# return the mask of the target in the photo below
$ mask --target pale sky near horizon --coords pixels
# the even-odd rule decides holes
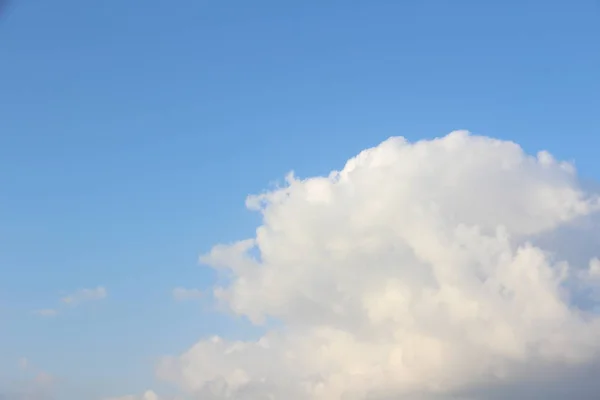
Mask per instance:
[[[372,310],[371,290],[391,291],[385,302],[412,297],[393,285],[385,288],[370,273],[392,280],[392,273],[369,269],[385,260],[402,265],[414,262],[373,245],[368,254],[344,255],[364,262],[354,275],[372,283],[368,290],[345,275],[327,275],[343,262],[324,253],[349,251],[364,238],[390,238],[392,225],[368,225],[385,213],[390,222],[401,208],[430,201],[447,214],[423,214],[423,218],[459,218],[455,222],[487,227],[506,226],[518,245],[534,235],[551,232],[575,218],[591,218],[579,244],[591,282],[598,264],[594,193],[576,196],[578,186],[597,188],[600,177],[600,2],[592,0],[426,1],[147,1],[12,0],[0,18],[0,399],[21,400],[33,389],[38,399],[97,400],[152,391],[167,400],[174,396],[206,396],[208,381],[222,377],[233,390],[213,394],[215,399],[262,399],[269,392],[281,398],[337,400],[340,382],[326,381],[324,392],[281,392],[287,378],[297,382],[308,376],[344,376],[353,360],[306,361],[297,370],[281,372],[252,366],[253,357],[280,363],[284,349],[317,351],[312,332],[334,327],[350,337],[342,354],[376,351],[364,344],[401,328],[378,325],[390,315]],[[582,329],[574,312],[539,306],[527,319],[556,322],[557,341],[549,344],[517,315],[502,321],[520,329],[508,334],[500,323],[494,345],[475,339],[459,344],[446,336],[427,348],[453,343],[465,351],[489,355],[485,362],[474,358],[469,366],[494,365],[493,375],[516,359],[528,367],[535,351],[561,359],[541,363],[540,372],[577,357],[597,330],[594,322]],[[411,143],[445,136],[455,130],[469,130],[473,136],[453,134],[439,150],[434,141],[419,147],[387,141],[357,165],[351,191],[336,192],[333,181],[297,190],[308,204],[328,204],[332,209],[313,209],[298,200],[268,209],[264,223],[259,212],[246,209],[246,197],[275,189],[292,169],[299,179],[328,175],[365,149],[377,146],[390,137],[403,136]],[[197,259],[215,246],[255,237],[258,226],[268,226],[258,235],[260,263],[286,273],[254,276],[231,254],[221,264],[233,270],[228,278],[246,283],[236,286]],[[263,356],[255,349],[232,361],[221,361],[218,344],[189,356],[215,366],[215,377],[198,365],[185,372],[182,359],[164,363],[214,335],[230,340],[252,340],[281,330],[287,333],[273,341],[272,352]],[[440,364],[423,364],[410,382],[383,377],[377,388],[359,386],[342,389],[359,399],[375,390],[387,395],[407,389],[427,392],[425,378],[467,391],[482,384],[432,368],[454,358],[441,350]],[[513,141],[534,158],[541,149],[574,164],[581,181],[540,156],[535,167],[505,141]],[[513,314],[465,283],[456,284],[459,292],[494,316]],[[345,229],[323,250],[308,249],[306,240],[335,225]],[[341,318],[347,299],[363,299],[356,307],[369,310],[369,324]],[[399,168],[410,188],[401,186],[399,175],[372,169],[389,162]],[[409,312],[421,339],[428,332],[420,310]],[[549,282],[535,294],[557,307],[553,290]],[[494,167],[516,164],[514,176],[502,179]],[[246,389],[262,377],[277,384],[270,388]],[[425,244],[396,233],[417,254]],[[431,267],[440,288],[439,260],[419,260]],[[212,291],[219,286],[226,287],[220,308]],[[389,345],[390,354],[408,343],[405,337]],[[462,194],[437,192],[437,187],[466,189]],[[478,141],[478,135],[501,140],[497,153],[492,141]],[[267,326],[256,326],[249,320],[267,315]],[[542,249],[561,254],[555,240]],[[556,194],[550,202],[532,189]],[[383,199],[380,208],[366,210],[359,204],[376,204]],[[574,339],[570,329],[588,334]],[[497,202],[515,206],[499,211]],[[235,374],[238,363],[246,375]],[[339,298],[324,295],[340,290]]]

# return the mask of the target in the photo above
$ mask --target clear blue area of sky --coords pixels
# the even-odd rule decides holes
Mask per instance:
[[[175,303],[169,295],[174,286],[211,288],[214,275],[197,264],[197,256],[217,243],[250,237],[260,218],[244,209],[245,196],[265,189],[293,168],[301,178],[343,167],[344,160],[394,134],[414,139],[442,136],[455,128],[517,141],[531,152],[546,148],[560,158],[574,160],[585,177],[600,178],[600,5],[597,0],[419,1],[326,1],[108,0],[15,0],[0,19],[0,383],[19,377],[15,360],[24,355],[41,368],[68,379],[73,399],[77,391],[99,395],[132,393],[152,386],[153,363],[157,356],[184,350],[200,337],[215,333],[231,337],[255,335],[246,324],[211,311],[209,302]],[[31,310],[58,307],[60,296],[78,288],[105,285],[110,295],[103,301],[65,309],[55,318],[39,318]]]

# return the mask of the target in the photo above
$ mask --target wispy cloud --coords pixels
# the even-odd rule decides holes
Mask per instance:
[[[147,391],[141,395],[130,395],[118,397],[113,397],[105,399],[103,400],[158,400],[163,399],[157,395],[154,391],[149,390]]]
[[[101,286],[97,286],[96,288],[85,288],[79,289],[68,295],[61,298],[60,300],[63,305],[75,306],[85,302],[102,300],[107,297],[108,293],[105,287]],[[59,314],[59,308],[44,308],[33,311],[33,314],[47,318],[54,317]]]
[[[27,370],[29,366],[29,362],[28,358],[24,357],[22,357],[18,360],[18,364],[19,370],[23,371]]]
[[[198,289],[189,289],[181,287],[176,287],[178,288],[173,289],[172,294],[174,299],[178,301],[192,300],[201,298],[203,296],[202,292]]]
[[[56,376],[35,366],[27,357],[22,357],[17,362],[18,368],[24,375],[24,379],[20,379],[3,386],[0,390],[0,400],[45,400],[54,399],[54,390],[59,380]]]
[[[84,302],[101,300],[107,297],[107,291],[103,286],[99,286],[95,288],[88,288],[80,289],[73,293],[69,295],[62,298],[61,301],[66,304],[72,305],[76,305]]]
[[[57,315],[58,313],[59,312],[55,309],[40,309],[34,311],[34,314],[44,317],[53,317]]]

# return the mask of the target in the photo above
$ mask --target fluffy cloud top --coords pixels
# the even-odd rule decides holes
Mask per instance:
[[[552,241],[543,248],[535,241],[579,220],[589,218],[600,209],[599,197],[582,191],[572,165],[554,160],[546,151],[530,157],[515,143],[476,136],[459,130],[439,139],[410,143],[400,137],[392,138],[350,159],[343,169],[327,176],[299,179],[290,174],[284,187],[247,199],[247,205],[263,214],[263,222],[253,238],[215,247],[201,261],[229,276],[229,284],[214,289],[215,298],[232,311],[260,325],[267,317],[277,319],[282,327],[270,329],[257,341],[230,341],[217,337],[202,340],[180,356],[166,358],[159,367],[159,376],[174,382],[196,399],[289,399],[306,400],[425,398],[461,393],[476,393],[479,387],[490,387],[483,399],[513,388],[541,379],[565,377],[573,371],[593,366],[600,360],[600,316],[581,304],[594,304],[599,285],[600,263],[596,258],[578,266],[560,258]]]
[[[66,296],[61,299],[63,303],[74,305],[84,302],[88,301],[99,300],[106,298],[107,292],[105,288],[101,286],[90,289],[86,288],[77,290],[77,291],[70,295]]]

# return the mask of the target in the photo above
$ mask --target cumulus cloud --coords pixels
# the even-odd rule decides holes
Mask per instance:
[[[201,298],[203,296],[202,292],[198,289],[188,289],[180,287],[176,287],[178,288],[173,289],[172,295],[175,300],[179,301],[192,300]]]
[[[90,289],[86,288],[78,290],[72,294],[66,296],[61,299],[63,303],[72,305],[76,305],[83,302],[98,300],[101,300],[107,297],[107,292],[105,288],[99,285],[98,287]]]
[[[596,258],[580,263],[563,257],[561,230],[593,219],[600,207],[599,197],[582,189],[572,165],[558,161],[546,152],[528,156],[517,144],[458,131],[437,139],[410,143],[402,137],[394,137],[350,159],[341,171],[333,171],[327,176],[299,179],[290,173],[285,186],[247,199],[247,206],[262,213],[263,220],[254,237],[227,245],[217,245],[200,260],[228,277],[227,284],[214,288],[214,296],[221,305],[259,325],[272,318],[280,322],[276,328],[265,326],[265,335],[257,340],[227,340],[219,337],[205,338],[179,356],[165,358],[158,367],[158,376],[175,383],[192,396],[204,399],[269,399],[324,400],[465,398],[470,399],[520,398],[550,389],[549,379],[573,390],[593,386],[593,377],[600,358],[600,317],[593,307],[599,286],[600,261]]]

